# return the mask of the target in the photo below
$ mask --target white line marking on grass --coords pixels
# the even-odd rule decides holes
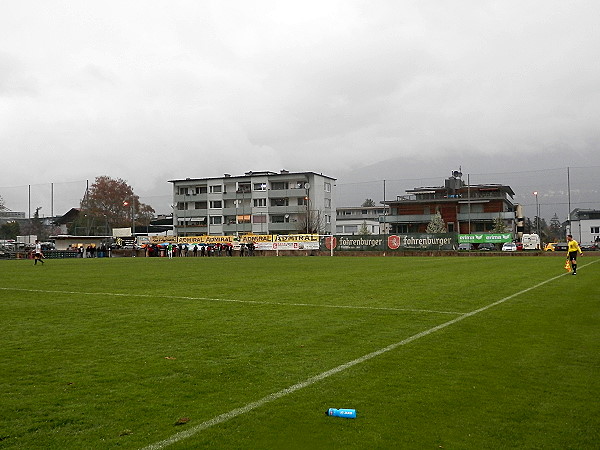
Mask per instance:
[[[273,302],[263,301],[243,300],[199,297],[163,295],[124,293],[92,292],[71,291],[57,290],[25,289],[20,288],[0,287],[0,290],[5,290],[25,292],[32,292],[54,294],[83,295],[94,295],[124,297],[159,298],[173,299],[196,300],[215,302],[236,303],[247,304],[285,306],[325,308],[355,309],[362,310],[372,310],[421,313],[429,313],[458,315],[463,313],[452,311],[442,311],[423,309],[399,308],[340,305],[297,303]]]
[[[301,389],[312,385],[331,376],[390,351],[436,332],[456,323],[499,305],[509,300],[533,290],[568,274],[564,273],[525,289],[482,307],[467,313],[429,329],[416,334],[401,341],[353,360],[279,391],[268,395],[256,401],[222,414],[186,430],[175,434],[169,438],[155,443],[143,448],[143,450],[158,450],[195,435],[201,431],[246,413]],[[596,260],[581,267],[596,263],[600,260]]]

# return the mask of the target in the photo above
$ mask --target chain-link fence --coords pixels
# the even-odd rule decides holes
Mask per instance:
[[[556,214],[561,222],[567,221],[570,212],[577,208],[582,209],[600,209],[600,166],[590,167],[568,167],[552,169],[528,170],[517,170],[509,172],[462,173],[463,182],[473,185],[480,184],[500,184],[510,186],[515,193],[514,202],[523,205],[525,216],[532,218],[538,215],[548,221]],[[8,210],[24,212],[26,217],[34,217],[37,209],[39,218],[58,216],[62,216],[72,208],[78,208],[88,186],[93,180],[79,180],[66,182],[34,184],[8,187],[0,187],[0,194]],[[335,203],[336,207],[360,206],[366,199],[371,199],[378,206],[384,200],[392,200],[404,195],[406,191],[417,187],[442,186],[449,173],[435,178],[404,178],[355,182],[342,178],[338,179]],[[153,207],[158,214],[170,214],[172,200],[171,185],[165,181],[164,189],[159,189],[158,194],[140,192],[133,186],[134,190],[142,202]]]
[[[548,222],[555,214],[561,222],[566,221],[573,209],[600,209],[600,165],[591,167],[568,167],[553,169],[519,171],[498,173],[491,172],[481,173],[462,173],[462,180],[470,185],[487,184],[499,184],[511,187],[515,194],[512,202],[523,206],[525,216],[532,218],[539,216]],[[405,195],[407,190],[423,187],[435,187],[444,186],[444,181],[451,173],[435,178],[392,179],[363,182],[347,182],[340,180],[337,185],[337,207],[359,206],[367,199],[371,199],[379,206],[383,200],[392,200]]]
[[[39,219],[62,216],[73,208],[79,208],[87,188],[93,184],[94,180],[78,180],[66,182],[33,184],[7,187],[0,187],[0,195],[4,202],[4,206],[11,211],[25,213],[25,218],[35,217],[37,209]],[[140,198],[140,202],[152,206],[158,214],[171,214],[172,196],[169,183],[165,182],[164,194],[140,193],[133,187],[134,191]]]

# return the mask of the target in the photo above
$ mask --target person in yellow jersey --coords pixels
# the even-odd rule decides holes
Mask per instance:
[[[567,252],[569,253],[567,257],[571,264],[572,270],[572,275],[576,275],[577,263],[577,254],[583,254],[581,249],[577,241],[573,239],[572,235],[567,235],[568,248]]]

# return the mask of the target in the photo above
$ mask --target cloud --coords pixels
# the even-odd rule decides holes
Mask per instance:
[[[0,147],[12,154],[26,154],[36,180],[90,179],[105,174],[138,183],[143,189],[165,176],[164,189],[169,192],[168,178],[213,176],[256,170],[312,170],[334,176],[351,169],[404,156],[434,158],[443,154],[532,155],[548,149],[587,155],[600,141],[595,119],[600,114],[599,66],[600,30],[595,23],[600,6],[592,0],[572,4],[556,1],[506,2],[367,1],[240,1],[170,2],[148,1],[86,3],[28,0],[0,5]],[[23,177],[10,173],[0,183],[8,186],[23,182]]]

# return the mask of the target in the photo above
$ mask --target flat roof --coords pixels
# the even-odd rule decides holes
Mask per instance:
[[[266,176],[271,177],[286,177],[300,175],[312,175],[321,176],[332,180],[336,180],[336,178],[310,171],[304,172],[296,172],[282,171],[278,173],[269,171],[250,171],[242,175],[236,175],[224,174],[224,176],[219,177],[189,178],[169,180],[170,183],[190,181],[207,181],[212,180],[235,179],[243,179],[253,177],[262,177]]]

